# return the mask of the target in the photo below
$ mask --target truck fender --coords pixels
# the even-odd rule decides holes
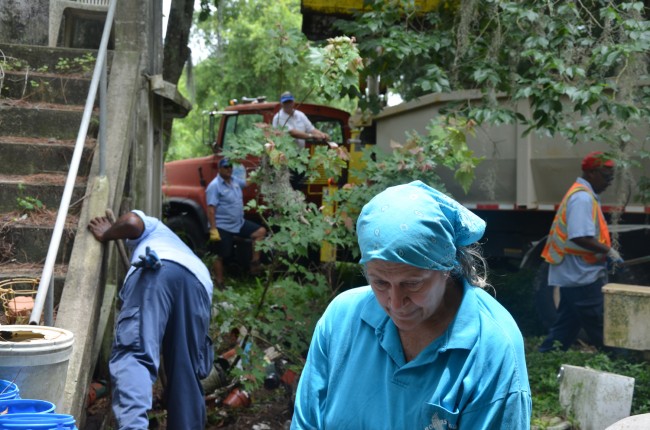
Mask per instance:
[[[186,198],[177,198],[166,198],[163,204],[163,215],[167,218],[175,216],[189,216],[194,217],[198,226],[203,233],[207,235],[209,222],[208,221],[207,216],[200,204],[194,200]]]

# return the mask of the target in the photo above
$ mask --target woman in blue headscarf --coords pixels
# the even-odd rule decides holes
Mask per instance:
[[[477,242],[485,231],[485,222],[452,199],[421,182],[387,188],[364,206],[356,224],[362,264],[370,286],[345,291],[333,300],[316,326],[305,366],[298,387],[291,429],[401,429],[405,430],[480,429],[529,429],[532,406],[522,336],[510,314],[481,287],[487,286],[485,267]]]

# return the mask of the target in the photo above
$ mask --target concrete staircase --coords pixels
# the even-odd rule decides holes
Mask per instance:
[[[0,145],[0,281],[19,277],[39,279],[45,260],[64,186],[89,86],[89,80],[94,64],[91,51],[0,44]],[[54,279],[55,291],[55,308],[60,298],[74,239],[95,144],[97,122],[93,119],[84,151],[56,263]]]
[[[84,428],[88,390],[105,339],[112,338],[111,316],[117,288],[125,275],[113,246],[100,244],[85,228],[92,217],[103,215],[109,207],[116,214],[129,208],[132,200],[145,209],[160,198],[160,190],[146,188],[157,171],[150,161],[161,157],[161,145],[146,144],[160,141],[158,132],[163,107],[159,98],[151,94],[147,57],[137,50],[141,46],[130,42],[110,52],[107,59],[109,79],[106,95],[106,134],[103,164],[95,148],[98,120],[92,117],[79,172],[55,269],[55,326],[74,333],[74,344],[68,364],[63,402],[57,405],[57,411],[75,416],[80,429]],[[40,277],[73,151],[72,147],[77,135],[95,61],[89,58],[86,50],[0,43],[0,183],[0,280],[19,277]],[[134,33],[130,33],[129,21],[122,20],[122,32],[133,35],[123,39],[127,41],[137,40],[142,22],[133,20]],[[128,8],[140,6],[138,2],[124,2],[124,16],[137,16]],[[42,203],[44,208],[25,210],[19,203]]]

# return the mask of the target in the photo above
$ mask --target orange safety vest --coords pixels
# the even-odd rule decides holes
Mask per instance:
[[[541,255],[550,264],[559,264],[563,259],[566,254],[580,256],[586,262],[592,264],[604,261],[602,256],[579,246],[572,241],[567,239],[568,235],[566,219],[566,209],[569,198],[575,193],[581,191],[587,192],[592,198],[592,220],[596,227],[596,232],[595,236],[599,242],[611,247],[611,240],[608,228],[600,206],[593,192],[587,187],[576,181],[563,198],[556,214],[545,246]]]

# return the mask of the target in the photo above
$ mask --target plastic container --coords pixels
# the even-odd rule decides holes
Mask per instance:
[[[19,414],[0,415],[0,430],[78,430],[75,424],[75,420],[73,416],[64,414],[50,414],[28,413],[17,413]]]
[[[16,384],[9,381],[4,380],[0,380],[0,400],[4,400],[19,399],[20,397],[19,393],[20,391]]]
[[[63,401],[69,360],[72,352],[74,337],[72,332],[55,327],[32,325],[5,325],[1,327],[4,334],[0,343],[0,379],[12,381],[20,388],[20,396],[29,399],[39,399],[48,401],[56,405],[62,405]]]
[[[14,399],[10,400],[0,400],[0,414],[36,413],[54,413],[55,409],[55,405],[52,403],[44,400],[32,399]]]

